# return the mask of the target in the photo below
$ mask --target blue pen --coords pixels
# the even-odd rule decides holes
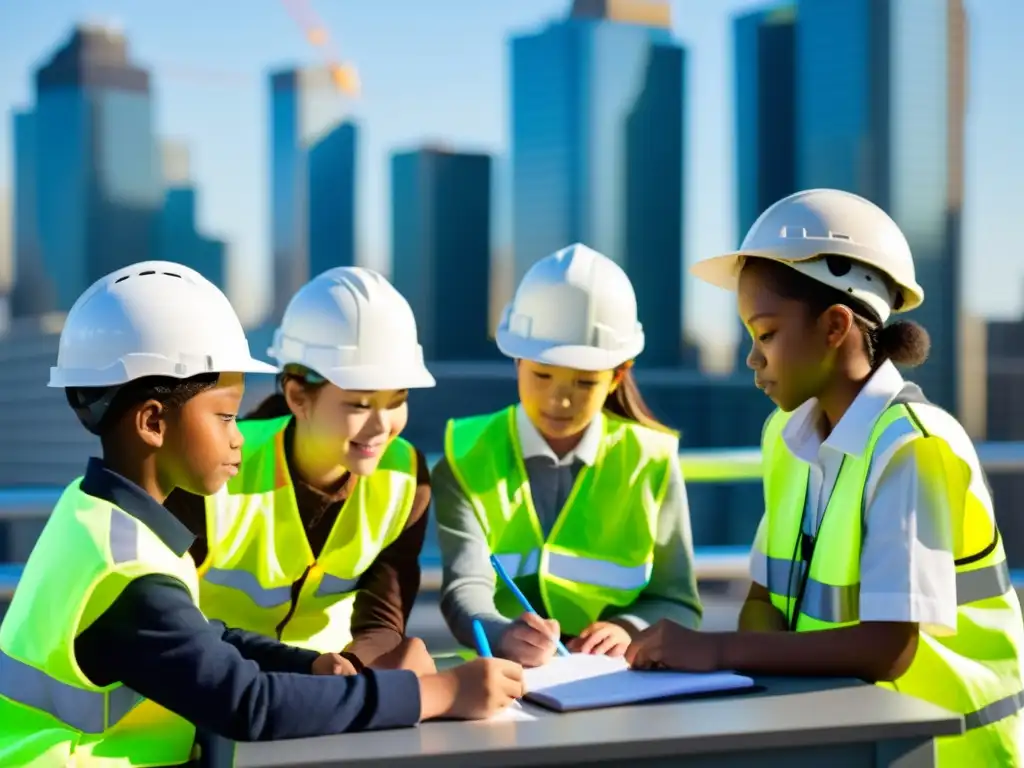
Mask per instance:
[[[492,656],[490,645],[483,627],[479,619],[473,619],[472,626],[477,647],[478,655],[485,658],[491,658]]]
[[[525,596],[507,573],[496,556],[492,554],[490,558],[491,563],[497,574],[526,612],[536,613]],[[555,638],[559,655],[566,656],[572,655],[559,639]]]
[[[478,655],[482,658],[492,658],[491,648],[482,624],[479,619],[474,619],[472,625],[475,641],[477,647]],[[517,708],[522,708],[522,706],[517,698],[512,704]]]

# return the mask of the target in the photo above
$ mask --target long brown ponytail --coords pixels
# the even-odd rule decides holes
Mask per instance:
[[[675,433],[675,431],[660,421],[653,413],[645,401],[636,380],[631,367],[624,369],[619,385],[606,399],[604,406],[605,410],[620,417],[637,423],[643,426],[656,430]]]

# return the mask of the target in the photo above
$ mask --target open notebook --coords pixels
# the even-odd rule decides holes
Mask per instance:
[[[561,712],[608,707],[690,695],[740,690],[753,687],[755,682],[751,678],[731,672],[689,673],[666,671],[643,671],[631,670],[623,658],[613,658],[601,655],[574,654],[566,657],[555,657],[545,666],[525,670],[524,679],[526,692],[524,698],[542,706]]]

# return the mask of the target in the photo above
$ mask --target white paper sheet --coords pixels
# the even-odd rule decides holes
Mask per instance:
[[[500,722],[521,722],[534,721],[538,719],[536,715],[517,702],[517,703],[503,710],[497,714],[485,720],[477,722],[487,723]]]

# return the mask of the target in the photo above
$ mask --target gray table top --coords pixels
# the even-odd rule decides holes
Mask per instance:
[[[522,765],[528,760],[548,764],[588,762],[598,753],[603,760],[755,750],[786,746],[802,746],[934,737],[962,732],[962,718],[918,699],[853,680],[765,678],[758,681],[765,689],[753,693],[561,714],[526,705],[525,710],[538,719],[531,721],[481,722],[429,722],[414,728],[255,744],[238,744],[237,768],[270,768],[276,766],[330,766],[356,768],[373,764],[414,768],[468,764],[489,768]]]

